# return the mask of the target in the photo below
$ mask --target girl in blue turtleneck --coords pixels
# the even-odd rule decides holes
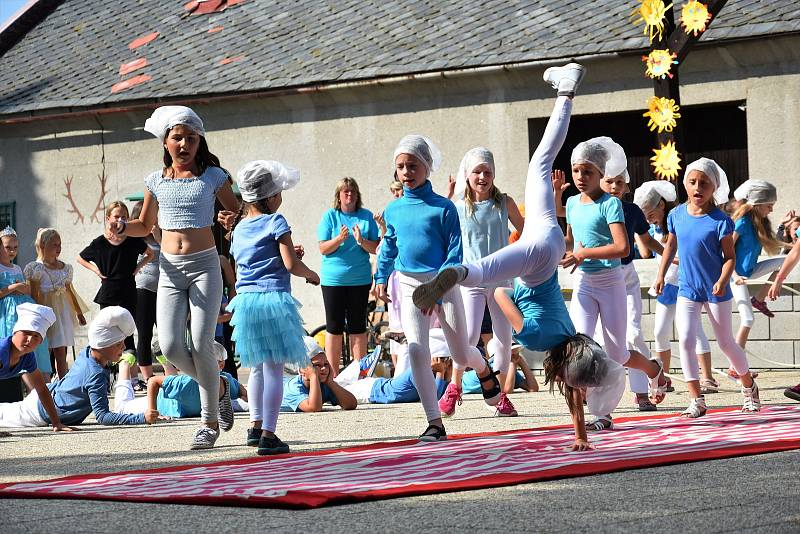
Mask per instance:
[[[387,228],[380,250],[375,278],[375,294],[379,298],[389,303],[386,287],[387,279],[393,270],[397,270],[402,298],[401,314],[404,332],[408,341],[408,354],[414,380],[429,423],[428,427],[420,437],[420,441],[442,441],[447,439],[438,405],[435,383],[430,368],[429,330],[430,322],[427,314],[412,304],[412,293],[416,287],[434,278],[441,269],[458,265],[462,260],[461,230],[457,210],[451,201],[433,192],[428,176],[438,168],[440,156],[434,145],[422,135],[408,135],[401,140],[394,153],[395,175],[403,184],[404,195],[390,204],[383,213]],[[499,401],[501,391],[498,379],[485,362],[477,348],[469,345],[466,336],[466,325],[461,294],[457,288],[446,291],[435,308],[456,366],[476,369],[481,382],[486,403],[493,406]]]

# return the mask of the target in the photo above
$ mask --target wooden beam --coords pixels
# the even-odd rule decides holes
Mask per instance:
[[[672,52],[677,54],[677,59],[680,65],[688,54],[691,48],[702,36],[705,32],[695,35],[686,33],[683,27],[675,27],[673,22],[673,29],[668,32],[669,36],[666,40],[665,44]],[[707,29],[727,2],[727,0],[709,0],[707,7],[711,17],[706,26]],[[669,10],[670,14],[673,11]]]

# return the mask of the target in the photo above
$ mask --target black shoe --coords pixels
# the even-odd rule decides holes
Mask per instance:
[[[443,426],[441,427],[433,425],[429,425],[423,434],[419,436],[418,440],[422,442],[426,442],[447,441],[447,435],[445,430]]]
[[[273,437],[264,437],[263,435],[259,438],[257,453],[259,455],[274,455],[288,453],[290,449],[288,445],[281,441],[277,436]]]
[[[234,424],[234,414],[232,405],[230,385],[226,377],[219,377],[223,380],[224,386],[224,392],[222,398],[219,399],[219,425],[221,430],[225,432],[231,430]]]
[[[252,427],[247,430],[247,434],[246,445],[254,447],[258,446],[261,436],[262,432],[262,428],[254,428]]]
[[[490,371],[490,373],[484,377],[478,377],[479,379],[482,392],[486,404],[490,406],[496,406],[500,400],[500,397],[502,392],[498,377],[499,371]],[[487,388],[483,385],[487,383],[491,385]]]

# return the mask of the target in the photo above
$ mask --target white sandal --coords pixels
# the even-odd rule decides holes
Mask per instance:
[[[696,398],[692,398],[689,405],[686,410],[685,410],[680,414],[687,418],[698,418],[703,416],[707,414],[707,409],[704,397],[700,397]]]
[[[585,424],[586,431],[596,431],[609,430],[613,429],[613,422],[611,416],[598,417],[593,421]]]
[[[659,370],[655,378],[649,379],[649,397],[652,402],[657,405],[664,401],[666,396],[668,383],[664,374],[663,367],[663,363],[658,359],[654,358],[651,360],[657,363]],[[658,385],[662,378],[664,381],[663,385]]]

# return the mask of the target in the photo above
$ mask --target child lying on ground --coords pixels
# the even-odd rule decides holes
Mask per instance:
[[[12,403],[0,403],[0,427],[45,426],[45,417],[49,416],[54,431],[73,430],[62,423],[43,375],[37,366],[35,350],[42,342],[48,329],[56,320],[54,312],[48,307],[30,303],[23,303],[16,306],[17,320],[13,328],[12,335],[0,340],[0,380],[21,376],[26,385],[31,392],[25,400]],[[8,433],[2,433],[5,438]]]
[[[135,397],[131,376],[131,362],[122,359],[119,365],[119,377],[115,386],[114,411],[118,413],[148,415],[152,418],[178,418],[199,417],[201,412],[199,384],[189,376],[168,371],[166,375],[153,376],[148,380],[147,396]],[[225,388],[224,380],[227,380],[230,386],[233,411],[247,411],[247,392],[244,386],[226,372],[220,372],[220,399],[223,395]],[[221,370],[224,366],[227,354],[224,347],[215,341],[213,345]],[[235,402],[240,398],[245,402]]]
[[[5,409],[0,421],[14,419],[20,424],[15,426],[45,426],[49,424],[56,424],[59,418],[62,424],[75,425],[82,423],[92,411],[100,425],[121,425],[151,423],[157,420],[151,415],[139,414],[135,415],[114,413],[109,408],[107,393],[109,386],[109,380],[104,368],[110,363],[118,361],[125,346],[125,338],[133,334],[135,330],[134,319],[128,311],[118,306],[111,306],[101,310],[91,324],[88,333],[89,346],[82,350],[76,359],[75,363],[64,378],[52,383],[48,387],[56,408],[56,418],[47,413],[37,396],[37,407],[31,411],[33,391],[25,401],[14,403]]]
[[[330,366],[327,361],[324,350],[310,337],[305,337],[305,341],[310,363],[308,367],[301,369],[299,374],[293,378],[284,377],[284,391],[280,411],[285,412],[320,412],[324,403],[340,406],[343,410],[351,410],[357,408],[357,402],[355,397],[332,379]]]

